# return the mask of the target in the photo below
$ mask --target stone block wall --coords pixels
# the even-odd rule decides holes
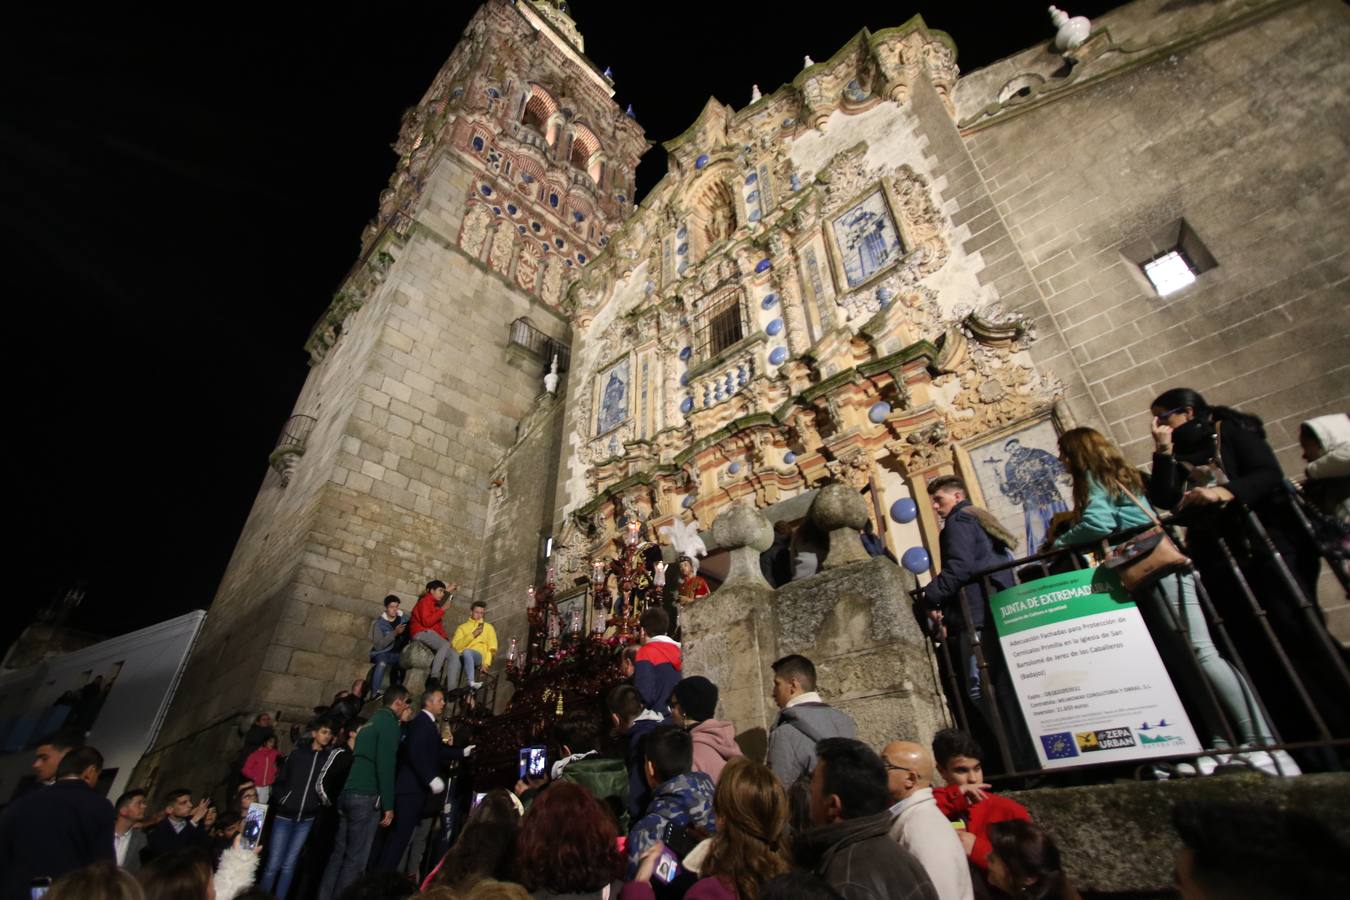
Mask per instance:
[[[461,582],[462,590],[445,615],[449,631],[467,616],[468,600],[481,595],[496,607],[498,623],[523,616],[524,593],[492,596],[507,580],[531,581],[538,541],[532,534],[520,558],[499,550],[488,562],[489,509],[494,472],[518,440],[518,427],[542,392],[542,371],[508,352],[510,323],[522,315],[565,343],[568,326],[559,316],[453,246],[469,176],[451,156],[434,168],[406,245],[389,248],[397,260],[363,307],[344,322],[344,336],[312,372],[294,411],[315,416],[316,425],[290,484],[285,489],[269,471],[227,571],[159,742],[142,767],[159,767],[173,780],[221,778],[235,726],[261,710],[280,711],[282,732],[368,671],[368,629],[386,594],[400,594],[407,610],[431,578]],[[532,432],[543,445],[536,455],[551,462],[558,452],[547,419]],[[546,521],[552,490],[536,484],[537,521]]]
[[[948,724],[944,696],[938,684],[934,657],[911,612],[908,592],[916,585],[912,575],[882,557],[846,565],[778,588],[726,585],[684,612],[684,674],[704,674],[720,686],[720,715],[736,724],[738,742],[747,754],[762,759],[777,709],[772,699],[772,662],[788,654],[803,654],[816,665],[821,698],[854,717],[861,740],[876,748],[895,738],[928,743],[936,731]]]
[[[965,142],[994,207],[983,211],[1001,241],[1004,230],[1028,263],[1034,284],[1008,298],[1036,319],[1041,337],[1032,354],[1057,375],[1079,371],[1091,397],[1074,405],[1080,419],[1106,427],[1133,462],[1146,463],[1151,450],[1147,406],[1166,387],[1191,386],[1211,401],[1262,415],[1286,472],[1300,472],[1297,427],[1306,418],[1350,408],[1350,253],[1350,180],[1345,175],[1344,123],[1350,119],[1350,14],[1341,3],[1281,4],[1275,13],[1134,66],[965,134]],[[1218,263],[1191,285],[1167,297],[1158,296],[1139,269],[1160,236],[1182,218]],[[1341,631],[1350,635],[1350,616],[1343,617]],[[1017,59],[998,64],[1015,71]]]

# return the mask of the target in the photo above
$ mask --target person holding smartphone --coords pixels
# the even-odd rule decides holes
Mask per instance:
[[[462,667],[469,686],[473,691],[481,687],[480,676],[488,673],[494,656],[499,646],[494,626],[485,622],[486,601],[476,600],[471,604],[470,618],[456,629],[452,642],[452,646]],[[458,677],[449,683],[446,689],[454,689]]]

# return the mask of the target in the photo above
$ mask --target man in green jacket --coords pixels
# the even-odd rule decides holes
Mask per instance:
[[[364,871],[378,828],[391,826],[394,817],[395,769],[400,739],[400,718],[409,706],[409,692],[400,685],[388,689],[383,698],[384,706],[375,712],[356,737],[350,773],[337,802],[339,821],[335,844],[319,892],[320,900],[329,900],[341,894]]]

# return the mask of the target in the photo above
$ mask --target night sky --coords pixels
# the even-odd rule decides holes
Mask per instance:
[[[403,110],[417,102],[458,40],[475,2],[436,3],[170,6],[145,11],[136,4],[106,4],[85,13],[54,3],[7,10],[0,47],[4,95],[0,118],[0,235],[6,256],[7,380],[12,403],[7,476],[16,497],[7,605],[0,646],[6,646],[48,600],[81,582],[87,597],[71,624],[112,636],[209,604],[266,469],[266,459],[308,371],[302,343],[358,253],[358,238],[396,161],[391,149]],[[955,38],[964,72],[1053,37],[1044,2],[819,4],[809,17],[792,4],[766,2],[678,5],[580,1],[572,6],[592,60],[615,73],[618,103],[632,104],[651,141],[666,141],[688,128],[710,95],[738,107],[748,103],[752,82],[768,93],[800,71],[804,53],[823,62],[860,29],[898,26],[914,11]],[[657,146],[638,169],[639,196],[660,180],[666,160]],[[1070,13],[1093,15],[1118,4],[1070,3]]]

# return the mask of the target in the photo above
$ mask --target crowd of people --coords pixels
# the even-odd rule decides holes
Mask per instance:
[[[767,765],[742,755],[728,722],[717,720],[718,687],[704,676],[642,678],[618,684],[605,699],[605,709],[575,707],[556,720],[543,772],[478,796],[452,844],[430,864],[409,848],[427,802],[446,791],[450,763],[472,755],[440,732],[443,690],[433,686],[413,702],[404,687],[389,686],[369,721],[316,719],[280,765],[271,815],[257,845],[239,834],[239,820],[257,800],[256,785],[241,784],[234,809],[218,816],[210,801],[181,790],[165,791],[153,816],[144,791],[130,790],[112,804],[93,790],[103,762],[95,748],[45,743],[34,768],[56,762],[51,781],[13,804],[0,819],[0,900],[28,898],[34,885],[49,886],[47,900],[224,900],[305,897],[369,900],[418,896],[441,900],[665,900],[773,900],[779,898],[970,900],[977,897],[1076,898],[1055,840],[1020,804],[993,791],[983,775],[984,751],[970,735],[948,728],[926,743],[899,737],[876,750],[857,739],[854,720],[820,698],[813,662],[796,654],[774,662],[770,673],[779,714],[770,733]],[[1182,897],[1226,898],[1235,884],[1250,898],[1297,896],[1314,884],[1324,896],[1350,889],[1338,862],[1346,851],[1332,833],[1295,813],[1257,806],[1190,803],[1176,809],[1176,826],[1187,842],[1176,863]],[[678,643],[657,640],[669,619],[659,608],[646,611],[633,675],[683,669]],[[263,715],[250,730],[266,748],[270,723]],[[312,840],[327,812],[335,829],[329,840]],[[294,879],[301,867],[317,877],[302,888]],[[1269,865],[1277,852],[1295,870]],[[1215,822],[1228,841],[1215,841]]]
[[[372,672],[292,731],[284,757],[271,715],[253,720],[231,765],[226,809],[183,787],[156,794],[130,788],[112,803],[97,791],[103,758],[76,733],[51,735],[36,748],[34,788],[0,813],[0,900],[27,900],[43,889],[48,900],[232,900],[248,898],[540,898],[773,900],[777,898],[1076,898],[1055,840],[1020,804],[991,790],[982,736],[947,728],[926,741],[903,733],[876,749],[859,740],[854,719],[822,698],[813,661],[799,654],[782,657],[765,674],[778,710],[763,764],[742,754],[735,724],[717,718],[719,687],[704,675],[688,674],[666,610],[655,605],[640,616],[639,642],[620,651],[623,679],[596,705],[570,708],[554,722],[541,768],[523,768],[516,785],[472,796],[461,816],[436,829],[437,815],[473,771],[475,746],[455,739],[445,715],[448,691],[479,689],[499,647],[481,600],[451,634],[443,624],[456,586],[433,580],[407,617],[392,595],[370,627]],[[1218,649],[1196,587],[1199,579],[1227,620],[1235,571],[1267,607],[1277,582],[1259,553],[1228,563],[1246,530],[1238,515],[1251,508],[1309,596],[1318,570],[1285,513],[1276,463],[1257,421],[1174,390],[1154,403],[1156,452],[1150,476],[1134,471],[1104,435],[1082,427],[1060,436],[1061,459],[1073,481],[1075,515],[1050,541],[1056,547],[1081,547],[1151,521],[1157,510],[1175,509],[1188,518],[1192,566],[1146,587],[1135,597],[1157,643],[1210,745],[1239,753],[1274,742],[1275,727],[1253,695],[1270,689],[1255,652],[1243,670]],[[1331,895],[1350,893],[1339,864],[1347,849],[1333,833],[1289,811],[1234,803],[1178,805],[1174,824],[1187,845],[1176,862],[1179,891],[1189,898],[1301,896],[1304,888]],[[932,633],[957,647],[955,674],[966,699],[1014,707],[994,641],[983,641],[985,604],[962,594],[973,574],[1011,560],[1017,542],[991,516],[972,505],[959,478],[947,475],[929,485],[934,507],[942,520],[942,572],[922,595]],[[1317,461],[1345,459],[1350,430],[1337,419],[1304,428],[1310,479],[1327,483],[1304,491],[1344,518],[1346,497],[1330,485],[1345,473]],[[417,697],[400,684],[402,651],[412,641],[432,651],[431,678]],[[1308,621],[1269,609],[1271,626],[1282,640],[1309,642]],[[1299,764],[1278,750],[1246,758],[1294,775]],[[1311,652],[1294,661],[1314,684],[1332,690]],[[1012,583],[1007,569],[990,580],[994,590]]]
[[[1116,548],[1168,512],[1185,531],[1185,563],[1168,567],[1134,589],[1132,596],[1209,754],[1159,770],[1159,776],[1209,774],[1222,767],[1245,766],[1280,775],[1341,768],[1346,762],[1326,745],[1288,752],[1273,745],[1350,737],[1345,653],[1330,637],[1315,597],[1323,558],[1342,568],[1350,551],[1350,416],[1341,413],[1310,420],[1299,428],[1306,470],[1295,482],[1286,481],[1258,417],[1209,403],[1193,389],[1164,391],[1151,405],[1154,451],[1150,472],[1136,470],[1106,435],[1087,426],[1068,430],[1059,437],[1060,461],[1071,479],[1074,510],[1061,518],[1044,545],[1027,552],[1102,552],[1103,541]],[[997,741],[995,719],[1002,728],[1014,769],[1036,769],[1036,759],[998,638],[986,626],[988,596],[1014,584],[1018,541],[993,515],[973,505],[963,479],[945,474],[927,485],[934,509],[943,526],[939,539],[941,571],[918,596],[930,635],[949,648],[953,680],[976,733],[985,742]],[[1222,641],[1213,628],[1218,620],[1226,630]]]

